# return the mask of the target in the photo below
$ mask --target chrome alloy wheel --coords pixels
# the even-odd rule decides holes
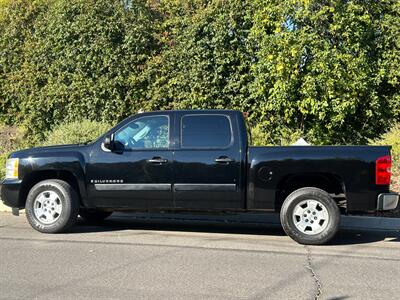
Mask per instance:
[[[42,223],[47,225],[56,222],[59,218],[61,214],[62,210],[62,202],[56,192],[50,190],[42,192],[35,198],[33,206],[34,210],[34,214],[37,219]]]
[[[328,211],[324,205],[320,201],[310,199],[302,201],[296,205],[293,211],[293,221],[297,229],[303,233],[309,235],[314,235],[323,232],[326,228],[329,222],[329,215]]]

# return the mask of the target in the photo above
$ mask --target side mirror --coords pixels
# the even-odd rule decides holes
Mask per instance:
[[[113,138],[114,138],[113,134],[110,136],[106,136],[106,137],[103,142],[104,147],[107,149],[112,151],[114,147],[114,143]]]

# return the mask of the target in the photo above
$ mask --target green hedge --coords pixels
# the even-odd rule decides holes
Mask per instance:
[[[143,0],[131,0],[132,9],[125,9],[120,0],[70,0],[40,1],[20,0],[9,2],[5,9],[0,11],[0,31],[3,35],[0,39],[0,77],[2,88],[0,92],[6,101],[0,104],[0,118],[10,124],[22,123],[27,125],[28,133],[37,137],[37,141],[43,138],[43,133],[51,129],[53,125],[85,118],[100,121],[112,119],[120,120],[140,108],[139,104],[144,87],[136,80],[157,45],[154,33],[153,13]]]
[[[233,108],[248,112],[250,124],[259,134],[261,143],[280,144],[294,133],[315,144],[361,144],[380,136],[388,124],[400,120],[400,1],[316,0],[303,1],[285,0],[147,0],[122,1],[118,0],[5,0],[0,2],[0,122],[25,125],[31,138],[37,143],[57,124],[84,118],[104,122],[116,122],[139,109],[214,108]]]

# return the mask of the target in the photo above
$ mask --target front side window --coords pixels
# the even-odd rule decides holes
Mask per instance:
[[[129,123],[118,131],[116,133],[113,140],[124,145],[125,149],[152,149],[169,148],[169,120],[167,116],[149,116],[139,118]]]
[[[182,117],[181,121],[181,136],[182,140],[181,143],[183,148],[226,148],[231,144],[232,136],[231,124],[229,118],[223,115],[190,115]]]

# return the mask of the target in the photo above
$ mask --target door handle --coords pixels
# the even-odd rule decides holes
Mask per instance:
[[[147,163],[160,164],[164,164],[168,162],[168,160],[166,159],[164,159],[160,157],[154,157],[151,159],[146,160]]]
[[[215,159],[216,164],[217,163],[225,164],[229,164],[230,162],[234,162],[233,161],[231,158],[224,156],[222,156]]]

